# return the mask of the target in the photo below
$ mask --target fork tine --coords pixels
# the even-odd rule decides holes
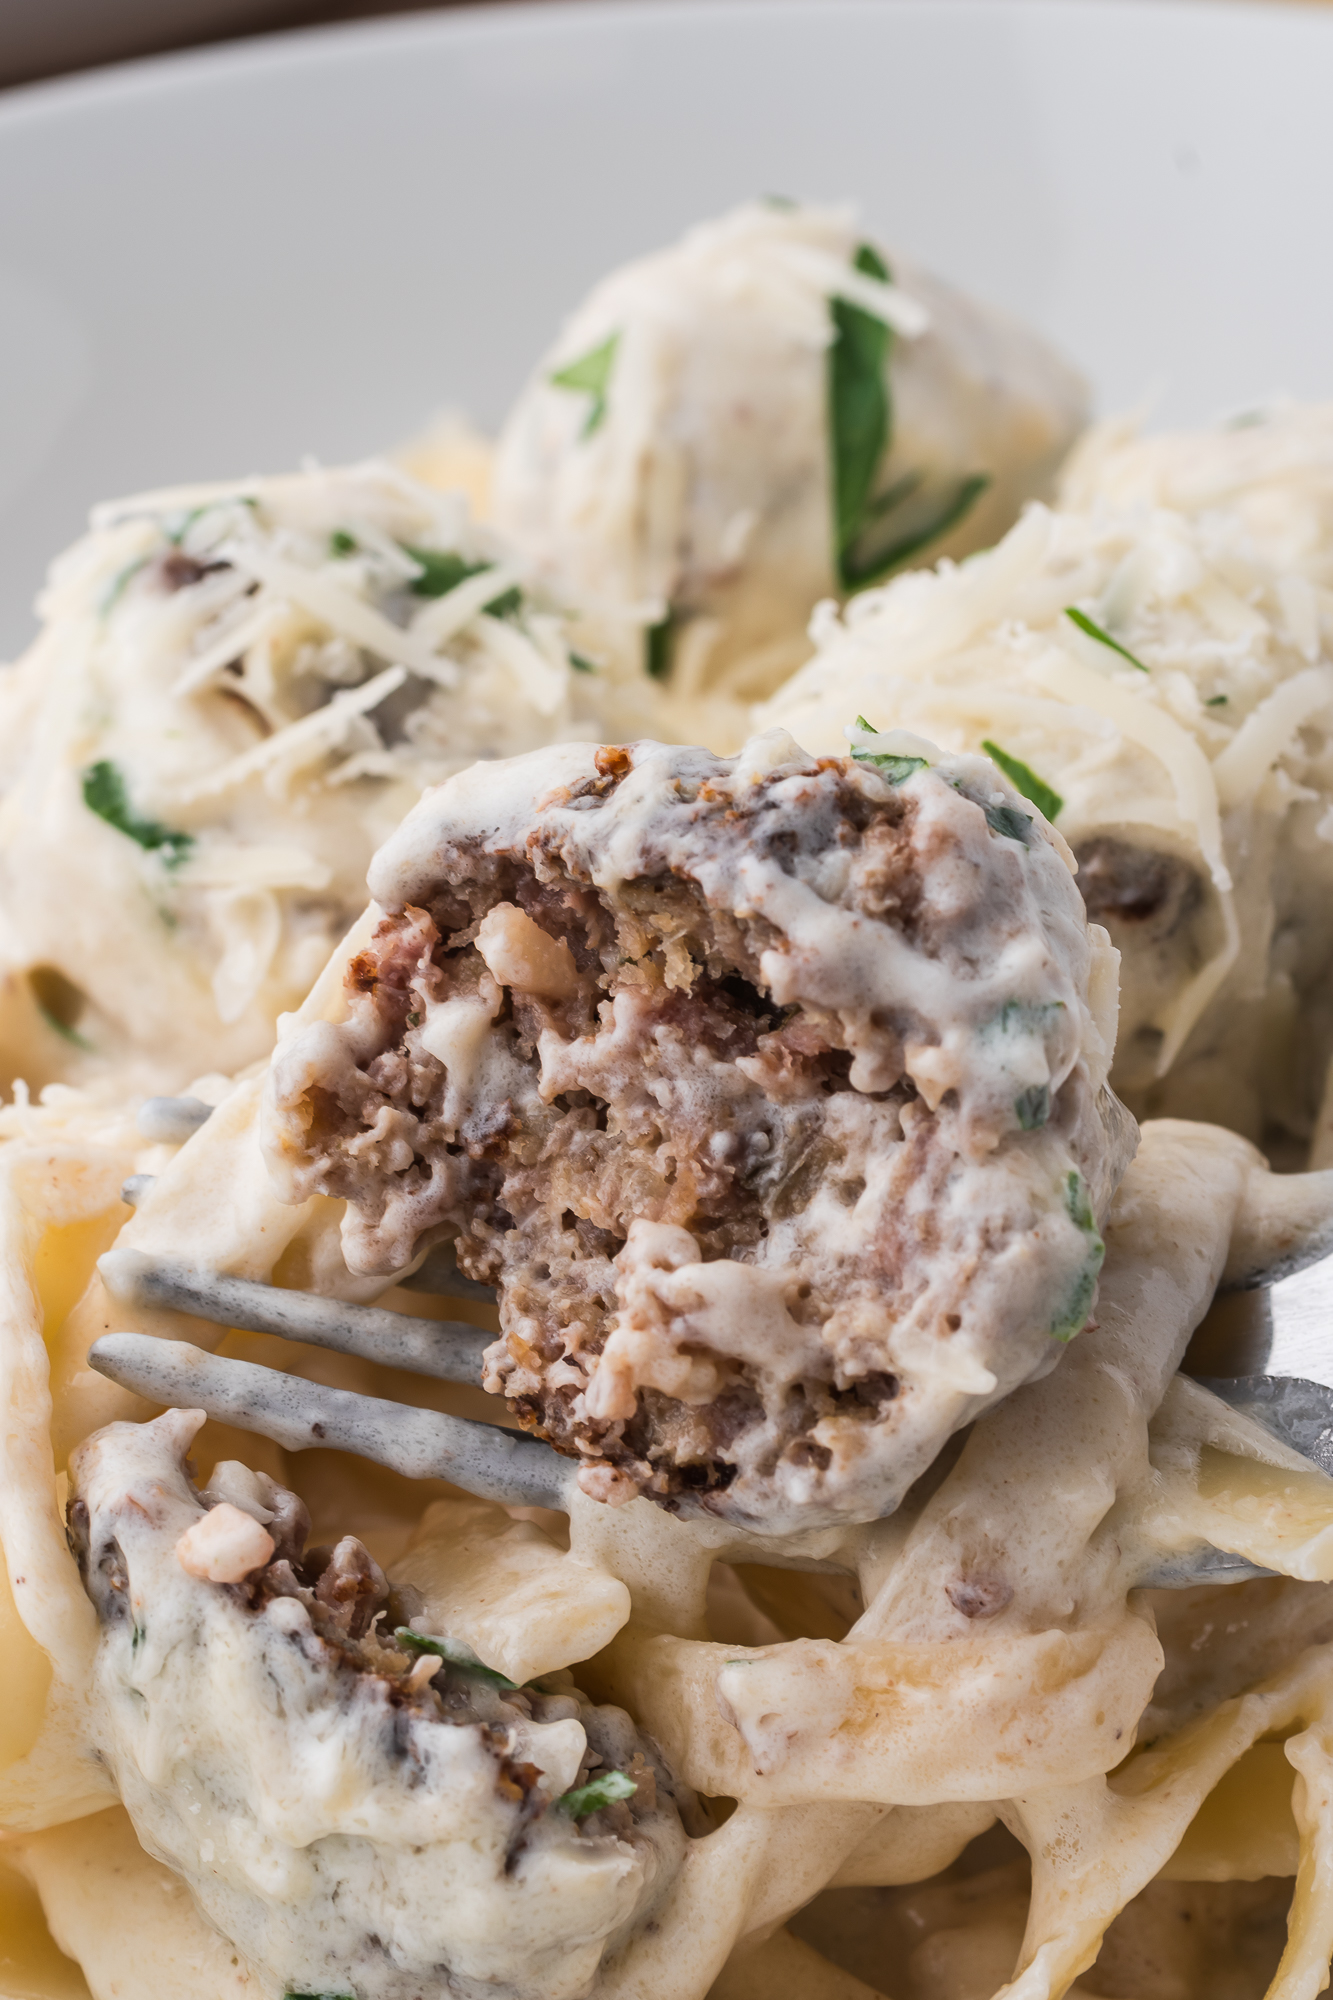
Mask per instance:
[[[177,1310],[221,1325],[272,1334],[452,1382],[479,1385],[482,1379],[481,1358],[497,1336],[464,1322],[432,1321],[229,1276],[126,1249],[109,1250],[99,1261],[99,1271],[110,1295],[124,1305]]]
[[[1231,1584],[1276,1575],[1274,1571],[1257,1566],[1243,1557],[1216,1548],[1205,1543],[1183,1551],[1164,1553],[1135,1579],[1135,1588],[1162,1589],[1182,1589],[1204,1584]]]
[[[1333,1474],[1333,1387],[1292,1376],[1253,1375],[1231,1378],[1196,1377],[1201,1386],[1238,1411],[1254,1420],[1289,1448],[1295,1450],[1322,1471]]]
[[[346,1450],[413,1478],[441,1477],[484,1500],[568,1510],[575,1467],[542,1442],[492,1426],[335,1389],[254,1364],[208,1354],[190,1344],[130,1333],[103,1335],[89,1351],[89,1365],[118,1384],[161,1405],[203,1409],[210,1416],[264,1436],[292,1452],[319,1447]]]
[[[195,1097],[148,1097],[137,1114],[137,1126],[142,1137],[153,1142],[182,1143],[193,1135],[211,1117],[212,1107]]]

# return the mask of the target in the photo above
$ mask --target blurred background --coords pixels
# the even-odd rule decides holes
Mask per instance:
[[[0,88],[123,59],[256,33],[438,8],[437,0],[321,0],[0,0]]]
[[[122,60],[260,33],[395,14],[440,11],[466,0],[0,0],[0,88]]]

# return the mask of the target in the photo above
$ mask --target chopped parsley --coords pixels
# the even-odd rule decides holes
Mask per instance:
[[[589,1782],[566,1793],[557,1802],[557,1807],[578,1821],[612,1803],[627,1799],[637,1791],[637,1783],[620,1770],[611,1770],[593,1777]]]
[[[85,996],[77,986],[55,967],[39,964],[29,970],[28,977],[29,990],[39,1015],[53,1031],[72,1046],[86,1053],[93,1053],[93,1044],[77,1031],[77,1024],[86,1006]]]
[[[1028,845],[1028,831],[1033,823],[1031,817],[1013,808],[1006,806],[984,806],[982,810],[989,826],[1000,835],[1017,841],[1024,845]]]
[[[1080,1229],[1088,1233],[1096,1234],[1096,1224],[1086,1186],[1077,1170],[1070,1169],[1066,1177],[1066,1206],[1070,1217]]]
[[[873,518],[879,519],[900,508],[915,517],[894,541],[879,549],[858,582],[865,584],[880,579],[903,565],[955,527],[992,483],[990,474],[978,473],[963,477],[943,491],[933,503],[924,502],[917,509],[907,509],[904,503],[920,484],[920,475],[909,475],[873,503]]]
[[[1085,1323],[1090,1312],[1098,1278],[1105,1255],[1105,1245],[1099,1234],[1085,1183],[1077,1170],[1070,1170],[1065,1177],[1065,1206],[1071,1220],[1090,1238],[1087,1260],[1062,1311],[1050,1331],[1052,1337],[1065,1343],[1076,1335]]]
[[[853,744],[851,752],[853,760],[876,771],[888,783],[895,786],[902,783],[916,771],[927,767],[927,758],[883,752],[878,753]],[[863,716],[858,715],[856,727],[874,736],[879,733]]]
[[[992,481],[980,471],[953,482],[933,498],[918,498],[923,474],[911,470],[880,495],[873,494],[875,477],[893,441],[893,411],[888,371],[894,336],[892,327],[865,307],[834,296],[829,302],[834,334],[829,351],[827,389],[835,564],[841,588],[849,592],[879,581],[957,525]],[[871,244],[862,243],[852,259],[855,269],[884,283],[891,280],[890,268]]]
[[[1130,651],[1122,645],[1085,613],[1073,606],[1066,606],[1064,613],[1079,630],[1119,655],[1140,672],[1149,673],[1150,669]]]
[[[1002,1033],[1044,1033],[1048,1020],[1065,1009],[1064,1001],[1028,1002],[1016,998],[1004,1002],[998,1016],[998,1025]]]
[[[1008,754],[992,741],[986,738],[981,747],[1014,785],[1021,794],[1034,804],[1048,821],[1054,822],[1064,803],[1062,796],[1036,775],[1026,763]]]
[[[663,682],[669,675],[672,663],[675,631],[677,621],[675,612],[668,610],[666,617],[645,631],[645,669],[650,678]]]
[[[1035,1130],[1045,1125],[1050,1116],[1050,1093],[1048,1084],[1038,1084],[1025,1089],[1015,1101],[1014,1109],[1020,1128],[1025,1131]]]
[[[342,558],[354,554],[359,547],[355,538],[349,531],[342,529],[335,529],[329,536],[328,546],[330,555],[336,558]]]
[[[1227,704],[1229,697],[1225,694],[1218,694],[1211,697],[1207,698],[1205,705],[1210,707],[1214,707]]]
[[[855,549],[870,518],[874,478],[892,434],[892,412],[886,372],[894,334],[887,323],[861,306],[833,296],[829,305],[835,334],[829,350],[827,392],[833,496],[835,554],[839,579],[845,589],[853,589],[878,571],[857,561]],[[871,245],[861,244],[853,257],[854,268],[881,281],[889,280],[889,268]]]
[[[1088,1262],[1076,1283],[1067,1303],[1050,1330],[1051,1337],[1065,1344],[1078,1333],[1086,1322],[1091,1309],[1104,1252],[1100,1250],[1090,1254]]]
[[[854,761],[875,769],[891,786],[901,784],[916,771],[927,766],[924,758],[872,753],[853,748],[852,754]]]
[[[434,550],[403,544],[404,552],[420,566],[420,574],[411,581],[410,588],[414,595],[430,599],[443,597],[468,579],[495,566],[488,562],[470,562],[457,552]],[[513,617],[521,607],[521,590],[514,585],[486,604],[482,609],[494,617]]]
[[[118,767],[110,760],[100,760],[83,771],[82,794],[85,806],[115,829],[149,851],[165,850],[164,858],[168,868],[179,865],[195,842],[190,833],[173,831],[157,822],[139,817],[131,807],[123,777]]]
[[[517,1684],[480,1662],[466,1645],[452,1638],[439,1638],[419,1634],[408,1627],[398,1627],[394,1634],[395,1639],[405,1650],[421,1655],[435,1655],[456,1671],[506,1691],[517,1691]]]
[[[585,440],[596,432],[604,420],[607,412],[607,394],[620,337],[618,332],[613,334],[600,346],[552,373],[548,378],[552,385],[589,396],[591,401],[581,434]]]
[[[573,649],[567,649],[570,666],[574,671],[585,674],[594,674],[598,671],[597,664],[581,653]]]

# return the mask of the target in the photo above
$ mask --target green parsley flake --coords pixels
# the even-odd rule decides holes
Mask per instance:
[[[932,497],[919,496],[924,474],[910,470],[880,495],[873,494],[874,480],[893,442],[893,408],[888,373],[894,338],[893,329],[871,310],[835,296],[829,300],[834,336],[829,348],[827,390],[835,565],[843,590],[854,591],[881,580],[955,527],[991,483],[989,474],[979,472],[963,477]],[[872,245],[860,244],[852,261],[856,269],[882,282],[891,282],[890,269]]]
[[[1025,1131],[1037,1130],[1047,1123],[1050,1115],[1050,1097],[1049,1084],[1033,1085],[1021,1093],[1015,1102],[1015,1112],[1020,1128]]]
[[[1225,694],[1218,694],[1211,697],[1207,698],[1205,705],[1212,707],[1224,705],[1228,703],[1229,697]]]
[[[1122,645],[1086,614],[1074,606],[1066,606],[1063,612],[1079,630],[1119,655],[1140,672],[1149,673],[1150,669],[1130,651]]]
[[[494,567],[494,563],[469,561],[457,552],[433,550],[402,543],[405,553],[420,566],[420,574],[411,581],[410,588],[414,595],[430,599],[437,599],[446,595],[465,581]],[[521,591],[514,585],[483,606],[483,610],[494,617],[513,617],[521,607]]]
[[[79,989],[53,966],[37,966],[30,969],[28,975],[29,990],[39,1015],[55,1033],[72,1046],[86,1053],[93,1053],[93,1044],[77,1031],[77,1025],[86,1005],[85,997]]]
[[[358,550],[358,543],[351,533],[343,529],[336,529],[329,536],[329,554],[337,559],[353,555]]]
[[[860,764],[873,769],[891,785],[895,786],[901,784],[918,770],[926,768],[927,761],[923,758],[870,752],[853,746],[852,753],[853,760]]]
[[[82,777],[82,794],[85,806],[115,829],[135,841],[147,851],[166,850],[165,859],[167,867],[179,866],[194,843],[194,837],[188,833],[173,831],[156,822],[139,817],[132,809],[122,774],[113,762],[101,759],[85,770]]]
[[[908,562],[959,524],[992,482],[989,473],[969,474],[946,488],[933,502],[923,500],[919,507],[907,508],[906,501],[920,484],[920,475],[908,475],[872,504],[871,517],[878,520],[900,510],[911,522],[903,527],[897,538],[881,548],[858,574],[858,587],[880,580]]]
[[[649,677],[659,681],[667,680],[671,669],[677,616],[670,609],[665,618],[647,629],[645,635],[645,669]]]
[[[861,306],[833,296],[829,305],[835,335],[829,349],[827,398],[834,509],[834,543],[838,574],[843,587],[850,590],[869,580],[869,574],[853,553],[869,518],[874,480],[892,435],[892,411],[886,371],[894,335],[887,323]],[[889,277],[888,267],[871,245],[862,244],[852,260],[856,269],[885,282]]]
[[[982,748],[1025,798],[1032,802],[1048,821],[1055,821],[1064,803],[1062,796],[1035,774],[1027,764],[1007,753],[991,740],[987,739],[982,742]]]
[[[917,770],[927,767],[927,760],[921,757],[874,752],[853,744],[851,751],[853,761],[875,770],[888,783],[895,786],[902,783]],[[862,716],[858,715],[856,727],[867,734],[876,735],[880,732]]]
[[[557,1802],[557,1807],[578,1821],[612,1803],[627,1799],[637,1791],[637,1784],[622,1771],[611,1770],[593,1777],[589,1782],[566,1793]]]
[[[1096,1224],[1086,1186],[1077,1170],[1070,1170],[1066,1177],[1066,1207],[1071,1219],[1081,1229],[1087,1233],[1096,1234]]]
[[[578,393],[585,393],[592,399],[581,433],[584,440],[596,432],[607,414],[607,394],[620,337],[618,332],[609,337],[602,345],[552,373],[548,378],[552,385]]]
[[[417,1633],[409,1627],[398,1627],[393,1634],[399,1645],[410,1652],[437,1656],[456,1671],[506,1691],[517,1691],[517,1684],[480,1662],[466,1645],[452,1638],[438,1638]]]
[[[1086,1262],[1063,1309],[1050,1329],[1053,1338],[1066,1343],[1078,1333],[1088,1318],[1105,1254],[1105,1245],[1098,1232],[1087,1189],[1077,1170],[1070,1170],[1065,1177],[1065,1206],[1070,1218],[1090,1240]]]
[[[1052,1017],[1064,1011],[1065,1003],[1061,1001],[1029,1002],[1015,998],[1004,1002],[997,1018],[1001,1033],[1034,1033],[1043,1034]]]
[[[986,806],[981,809],[989,826],[1000,835],[1017,841],[1024,845],[1028,845],[1028,831],[1033,823],[1031,817],[1009,806]]]
[[[573,649],[567,649],[570,666],[574,671],[585,674],[594,674],[598,672],[597,664],[583,654]]]

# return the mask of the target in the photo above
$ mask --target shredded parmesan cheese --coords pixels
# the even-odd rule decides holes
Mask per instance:
[[[819,621],[817,654],[756,717],[759,724],[782,725],[812,750],[833,752],[858,712],[881,731],[906,726],[954,749],[993,745],[1034,776],[1076,855],[1089,912],[1109,927],[1122,955],[1121,1024],[1113,1081],[1137,1112],[1201,1112],[1260,1136],[1271,1119],[1302,1140],[1312,1129],[1333,1045],[1333,1015],[1324,1003],[1329,927],[1315,915],[1333,900],[1333,859],[1316,833],[1333,793],[1333,664],[1310,658],[1312,584],[1268,564],[1237,525],[1139,505],[1121,514],[1102,504],[1079,514],[1034,507],[993,551],[931,574],[907,575]],[[1264,1023],[1294,1017],[1303,1023],[1278,1105]]]

